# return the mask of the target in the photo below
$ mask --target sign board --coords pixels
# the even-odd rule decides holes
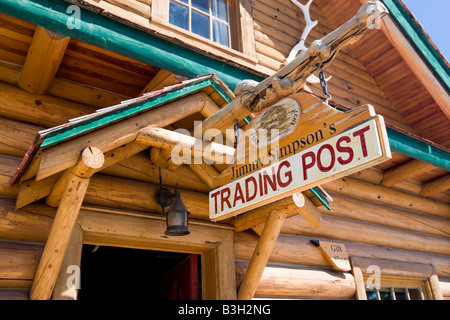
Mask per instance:
[[[335,269],[343,271],[350,271],[351,268],[346,250],[344,244],[326,241],[310,240],[320,251],[324,256],[331,264]]]
[[[223,172],[217,180],[219,187],[210,192],[209,201],[210,219],[214,221],[222,220],[274,201],[366,168],[391,157],[384,122],[381,116],[375,115],[371,106],[366,106],[344,113],[330,107],[310,94],[300,93],[283,100],[261,113],[252,121],[257,127],[262,125],[266,128],[280,128],[276,137],[269,134],[258,141],[260,147],[257,152],[248,146],[240,155],[237,147],[236,163]],[[261,137],[256,134],[256,130],[247,130],[249,142]]]

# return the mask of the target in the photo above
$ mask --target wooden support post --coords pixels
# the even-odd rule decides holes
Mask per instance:
[[[52,84],[71,38],[62,36],[46,29],[42,27],[38,26],[36,30],[27,55],[18,84],[23,89],[31,93],[40,94],[45,94]]]
[[[286,214],[278,211],[272,211],[269,215],[267,221],[249,264],[247,271],[243,279],[239,289],[238,298],[240,300],[251,300],[253,297],[260,279],[270,256],[272,250],[275,244],[283,224],[286,218]]]
[[[30,293],[30,299],[35,300],[46,300],[50,299],[58,277],[76,221],[90,180],[90,176],[95,172],[91,166],[98,166],[104,158],[102,153],[97,153],[94,148],[87,148],[83,153],[81,160],[67,175],[66,182],[58,209],[52,226],[37,270]]]
[[[83,240],[83,232],[80,225],[77,223],[73,230],[63,262],[52,296],[52,300],[77,300],[80,277],[80,269]]]

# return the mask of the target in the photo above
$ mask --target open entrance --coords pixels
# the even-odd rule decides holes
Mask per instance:
[[[104,246],[85,245],[83,247],[81,265],[81,288],[78,292],[78,300],[138,300],[143,299],[148,300],[174,300],[178,299],[189,300],[195,300],[202,299],[201,288],[201,270],[200,255],[170,252],[135,249]]]

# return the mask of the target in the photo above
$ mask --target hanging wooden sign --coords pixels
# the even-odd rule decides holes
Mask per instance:
[[[324,256],[331,264],[335,269],[343,271],[350,271],[351,268],[346,250],[344,244],[326,241],[318,240],[311,240],[310,242],[316,246]]]
[[[222,173],[215,181],[217,188],[210,192],[209,197],[210,219],[214,221],[222,220],[271,202],[377,164],[391,157],[386,131],[383,118],[375,114],[372,106],[366,105],[347,112],[341,112],[329,106],[316,97],[306,92],[301,92],[284,99],[262,112],[252,121],[252,125],[240,140],[235,158],[235,163]]]

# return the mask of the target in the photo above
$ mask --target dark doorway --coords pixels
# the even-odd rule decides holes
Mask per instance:
[[[178,299],[189,300],[201,299],[201,291],[200,256],[181,253],[166,252],[102,246],[98,247],[91,245],[83,245],[81,265],[81,287],[78,293],[78,300],[168,300]]]

